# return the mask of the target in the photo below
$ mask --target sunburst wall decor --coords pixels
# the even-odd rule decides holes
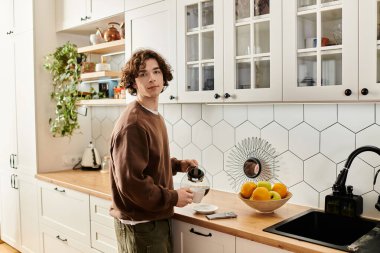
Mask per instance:
[[[236,144],[232,149],[228,156],[227,163],[226,161],[227,173],[234,179],[231,179],[231,185],[237,192],[245,181],[252,181],[253,177],[257,181],[268,181],[276,177],[276,172],[278,172],[278,155],[274,147],[267,141],[257,137],[249,137]],[[253,175],[247,176],[247,163],[252,161],[254,165],[253,170]],[[256,161],[258,165],[254,162]]]

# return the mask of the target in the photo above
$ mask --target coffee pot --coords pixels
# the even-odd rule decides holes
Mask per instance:
[[[208,193],[210,189],[210,185],[209,181],[205,175],[204,171],[198,167],[191,167],[182,179],[180,184],[181,188],[190,188],[194,195],[193,202],[197,203],[201,202],[202,198]]]
[[[116,27],[115,29],[115,25],[120,26],[120,24],[116,22],[111,22],[109,23],[108,24],[108,28],[107,30],[103,32],[98,28],[97,29],[97,34],[99,34],[100,33],[104,40],[107,42],[118,40],[122,39],[120,33]]]

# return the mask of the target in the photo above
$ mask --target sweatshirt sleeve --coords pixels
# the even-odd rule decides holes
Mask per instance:
[[[171,158],[171,164],[172,172],[173,176],[177,174],[177,172],[181,172],[180,163],[182,161],[175,159],[177,158],[172,157],[174,158]]]
[[[161,211],[169,208],[175,206],[178,200],[178,195],[176,191],[167,189],[155,184],[153,178],[144,174],[143,172],[147,167],[149,160],[149,148],[148,137],[146,131],[137,125],[130,125],[123,131],[116,136],[113,141],[112,154],[114,160],[115,172],[115,181],[121,194],[130,201],[142,209],[153,212],[156,211]]]

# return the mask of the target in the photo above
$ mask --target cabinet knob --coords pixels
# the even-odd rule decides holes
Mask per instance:
[[[214,98],[216,99],[220,98],[220,95],[217,93],[215,93]]]
[[[84,17],[81,17],[81,21],[85,21],[87,17],[88,16]]]
[[[175,96],[171,95],[169,97],[170,100],[174,100],[175,98]]]
[[[352,93],[352,91],[350,89],[346,89],[344,93],[346,96],[350,96]]]
[[[368,95],[369,92],[367,88],[363,88],[362,90],[361,88],[361,94],[364,95]]]
[[[91,16],[85,16],[85,20],[86,20],[89,19],[87,20],[91,19]]]
[[[224,99],[225,97],[226,99],[232,96],[228,93],[225,93],[224,95]]]

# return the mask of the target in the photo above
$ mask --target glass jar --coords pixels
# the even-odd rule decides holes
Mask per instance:
[[[101,169],[100,171],[101,173],[105,173],[109,172],[110,162],[110,157],[111,156],[107,155],[105,156],[104,157],[101,165]]]
[[[202,198],[208,193],[210,189],[210,185],[209,181],[205,175],[204,171],[198,167],[193,167],[189,169],[189,170],[182,179],[181,182],[181,188],[190,188],[194,195],[193,199],[193,203],[197,203],[201,202]]]

